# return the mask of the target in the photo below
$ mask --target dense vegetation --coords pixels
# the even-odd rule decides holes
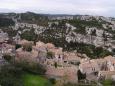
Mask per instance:
[[[102,23],[98,21],[95,19],[93,19],[89,21],[77,19],[73,20],[69,20],[69,23],[78,28],[83,28],[87,26],[91,27],[95,27],[102,28]]]
[[[78,81],[85,79],[86,79],[86,74],[82,74],[82,73],[79,69],[77,73],[78,79]]]
[[[50,84],[50,85],[47,86],[51,86],[51,84],[50,83],[48,79],[44,77],[43,76],[46,71],[44,67],[41,65],[37,63],[32,61],[33,62],[29,62],[26,60],[17,62],[13,56],[7,55],[5,55],[3,56],[6,61],[8,64],[5,65],[1,67],[0,65],[0,85],[5,86],[32,86],[30,85],[39,86],[45,86],[46,84]],[[32,81],[35,80],[34,82]]]
[[[115,81],[113,80],[107,79],[109,80],[105,80],[101,81],[101,84],[104,86],[114,86],[115,85]]]
[[[4,27],[13,26],[15,24],[13,20],[8,18],[4,18],[0,17],[0,27]]]
[[[0,85],[3,86],[23,86],[22,83],[21,77],[22,75],[22,71],[18,68],[15,67],[11,65],[6,65],[2,67],[0,71]]]
[[[97,86],[97,84],[95,83],[88,84],[86,83],[81,83],[77,84],[67,83],[68,84],[64,84],[64,86]]]
[[[24,22],[25,22],[28,23],[26,22],[33,24],[37,24],[43,26],[47,26],[48,24],[48,18],[44,15],[37,14],[30,12],[26,12],[28,13],[23,13],[19,14],[21,15],[21,20],[19,21]]]
[[[35,41],[37,39],[37,35],[35,34],[33,29],[29,31],[25,31],[25,32],[21,34],[21,38],[24,39],[28,40],[29,41]]]
[[[19,44],[16,44],[15,46],[15,50],[16,49],[23,47]]]
[[[2,29],[2,31],[6,32],[6,34],[7,32],[9,37],[13,37],[16,36],[16,35],[18,31],[14,30],[13,29],[9,27],[10,28],[2,27],[0,29]]]
[[[92,27],[103,28],[102,25],[102,23],[101,23],[95,19],[88,21],[77,19],[73,20],[70,20],[68,21],[69,23],[77,28],[75,31],[76,33],[85,34],[86,34],[85,28],[88,27]]]
[[[72,42],[68,43],[68,42],[64,40],[66,39],[61,38],[57,38],[49,36],[48,36],[44,38],[41,36],[40,36],[39,40],[40,40],[46,43],[51,42],[57,46],[58,47],[63,47],[64,51],[74,51],[75,50],[80,53],[85,54],[91,58],[94,59],[98,58],[102,58],[108,55],[112,55],[111,54],[110,52],[106,50],[101,47],[96,47],[93,45],[81,43],[74,42],[76,43]]]
[[[101,47],[96,47],[93,45],[81,43],[77,43],[72,42],[68,43],[67,42],[67,47],[64,48],[67,50],[71,50],[69,51],[76,50],[77,50],[77,52],[86,54],[88,56],[91,58],[95,59],[98,58],[102,58],[108,55],[112,55],[111,54],[110,52],[106,50]]]
[[[49,86],[53,86],[52,85],[48,79],[40,75],[25,71],[24,71],[21,69],[13,66],[5,65],[7,66],[3,66],[0,72],[0,85],[3,86],[33,86],[31,85],[36,86],[47,86],[45,85]]]
[[[28,73],[27,73],[23,75],[24,86],[52,86],[52,85],[48,80],[48,79],[39,75],[32,74]]]

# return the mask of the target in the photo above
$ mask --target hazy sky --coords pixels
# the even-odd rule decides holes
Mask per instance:
[[[114,16],[115,18],[115,0],[0,0],[0,12],[21,12],[30,11],[40,13],[44,13],[49,14],[47,13],[54,14],[84,14],[95,15],[110,16]]]

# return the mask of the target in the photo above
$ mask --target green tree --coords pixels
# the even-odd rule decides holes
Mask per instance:
[[[56,69],[58,65],[56,61],[54,64],[54,65]]]
[[[79,69],[77,73],[78,79],[79,80],[87,79],[86,78],[86,74],[83,74]]]
[[[32,50],[32,45],[30,44],[24,44],[23,46],[23,50],[26,51],[31,52]]]
[[[21,79],[22,71],[19,69],[13,66],[9,65],[6,65],[2,66],[2,67],[0,71],[0,85],[3,86],[23,86],[22,80]]]
[[[14,57],[10,55],[6,54],[2,56],[4,57],[3,58],[8,61],[11,61]]]
[[[50,78],[49,80],[53,85],[56,84],[56,79],[54,78]]]
[[[47,58],[52,59],[54,56],[53,52],[49,52],[48,50],[47,54]]]
[[[29,62],[26,60],[21,60],[23,61],[16,62],[16,66],[23,69],[25,71],[36,74],[44,75],[46,71],[45,67],[42,65],[38,63],[34,62],[33,61]]]
[[[15,50],[16,49],[23,47],[19,44],[16,44],[15,46]]]

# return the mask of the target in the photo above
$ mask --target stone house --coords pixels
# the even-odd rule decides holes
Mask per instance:
[[[84,62],[79,65],[79,68],[82,73],[86,73],[87,74],[85,75],[90,74],[100,71],[100,70],[99,66],[96,61],[92,61],[91,60]]]
[[[22,45],[29,44],[33,45],[35,43],[33,41],[29,41],[24,39],[17,42],[19,43],[16,43]]]
[[[30,52],[24,51],[22,50],[24,49],[20,48],[16,50],[16,60],[20,60],[18,61],[23,60],[25,60],[30,62],[33,61],[37,62],[38,52],[33,50]]]
[[[2,32],[4,31],[0,31],[0,43],[3,43],[8,41],[9,40],[8,35],[9,34]]]
[[[75,53],[73,52],[64,52],[63,56],[64,54],[63,59],[64,63],[72,64],[77,65],[75,64],[80,63],[81,58]]]
[[[77,83],[78,82],[77,73],[78,70],[77,67],[73,66],[69,67],[57,67],[59,68],[51,67],[47,67],[46,75],[50,78],[54,78],[58,80],[61,79],[61,80],[65,80],[67,82]]]
[[[115,71],[115,58],[111,56],[108,56],[103,59],[105,59],[107,63],[108,71]]]
[[[113,77],[115,75],[115,71],[99,71],[98,76],[99,79],[112,79],[112,75]]]
[[[15,50],[15,46],[13,45],[8,44],[4,43],[3,43],[0,48],[1,48],[1,53],[4,54],[13,54]]]

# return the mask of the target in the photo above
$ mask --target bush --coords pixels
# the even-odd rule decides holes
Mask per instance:
[[[35,34],[33,29],[29,30],[31,31],[25,31],[25,32],[21,34],[21,38],[24,39],[28,40],[29,41],[35,41],[37,39],[37,35]]]
[[[3,56],[4,59],[8,61],[11,61],[13,57],[7,54]]]
[[[78,80],[86,79],[86,74],[81,73],[81,71],[79,69],[77,75],[78,76]]]
[[[56,61],[54,64],[54,65],[56,69],[58,65]]]
[[[1,18],[0,16],[0,27],[6,27],[14,25],[15,23],[12,19],[6,18]]]
[[[52,84],[56,84],[56,80],[54,78],[50,78],[49,80]]]
[[[36,74],[44,75],[46,71],[45,67],[38,63],[34,62],[30,61],[32,62],[29,62],[25,60],[24,60],[22,61],[21,61],[17,63],[16,64],[17,67],[21,68],[25,71]]]
[[[52,59],[54,55],[53,52],[47,52],[47,58]]]
[[[15,49],[21,48],[21,45],[20,44],[16,44],[15,47]]]
[[[32,50],[32,45],[28,44],[24,44],[23,46],[23,50],[26,51],[31,52]]]
[[[6,65],[2,67],[0,73],[0,85],[3,86],[23,86],[21,78],[22,72],[21,70],[17,68],[10,65]]]
[[[104,86],[114,86],[115,84],[114,85],[112,80],[104,80],[100,83]]]

